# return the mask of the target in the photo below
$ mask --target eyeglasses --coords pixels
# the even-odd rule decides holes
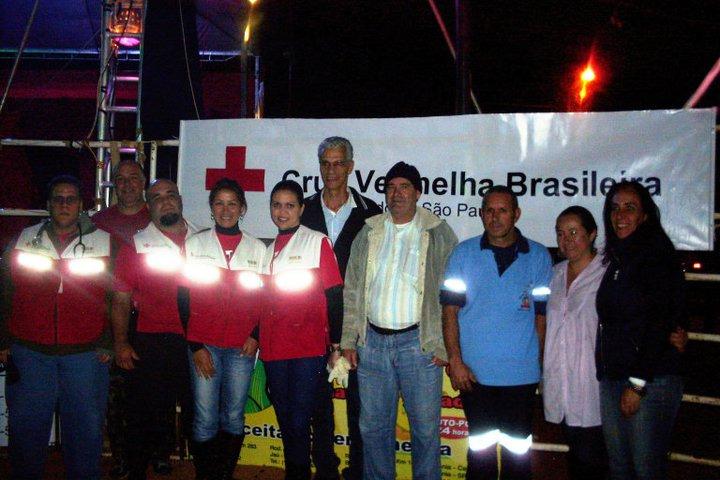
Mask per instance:
[[[78,196],[63,196],[57,195],[59,196],[54,196],[50,198],[50,203],[57,206],[65,205],[70,206],[76,205],[80,200]]]
[[[347,166],[350,162],[346,160],[344,160],[336,162],[330,162],[322,160],[319,162],[321,170],[322,169],[341,168]]]

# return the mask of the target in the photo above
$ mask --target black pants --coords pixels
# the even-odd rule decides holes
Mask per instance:
[[[334,391],[332,384],[323,379],[312,417],[311,425],[312,431],[312,441],[311,454],[312,460],[316,468],[316,478],[324,479],[337,478],[340,461],[334,451],[334,426],[335,428],[333,399]]]
[[[460,393],[469,427],[469,436],[480,435],[496,430],[517,439],[524,439],[532,434],[532,420],[534,400],[537,384],[504,387],[473,384],[473,391]],[[530,452],[515,454],[503,446],[501,453],[501,473],[498,478],[496,445],[494,444],[481,450],[468,450],[467,460],[468,466],[466,478],[474,480],[493,480],[500,478],[504,480],[529,480],[531,476],[531,461]]]
[[[602,426],[592,427],[574,427],[563,424],[563,431],[570,450],[568,454],[568,466],[569,476],[571,480],[605,480],[608,469],[607,456],[602,429]]]
[[[127,373],[127,454],[128,464],[133,475],[143,477],[149,461],[154,453],[164,457],[168,452],[157,452],[157,446],[168,445],[167,439],[176,433],[167,429],[171,424],[166,420],[169,414],[174,413],[175,405],[179,404],[181,408],[181,428],[184,437],[190,438],[192,423],[192,399],[188,365],[187,345],[183,336],[176,334],[154,334],[137,332],[132,346],[140,359],[135,362],[135,368]]]
[[[126,420],[127,416],[126,411],[127,396],[126,387],[126,371],[113,364],[110,369],[110,379],[108,401],[108,407],[106,417],[106,425],[110,448],[113,459],[116,463],[125,462],[126,452]]]
[[[332,384],[328,382],[324,382],[312,421],[313,440],[312,449],[312,459],[317,471],[317,478],[332,478],[338,475],[337,469],[340,462],[334,451],[334,411],[333,402],[334,390]],[[348,480],[360,480],[362,476],[363,461],[362,456],[362,441],[359,427],[360,405],[359,390],[356,371],[350,371],[348,386],[346,390],[346,400],[348,431],[350,439],[349,452],[349,466],[343,473],[343,477]]]

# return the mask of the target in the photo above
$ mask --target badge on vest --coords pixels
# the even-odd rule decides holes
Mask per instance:
[[[522,311],[528,311],[530,310],[531,302],[530,296],[527,290],[525,290],[522,294],[520,298],[520,305],[519,310]]]

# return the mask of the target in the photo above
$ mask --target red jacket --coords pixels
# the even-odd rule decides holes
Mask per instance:
[[[100,230],[93,230],[83,233],[84,252],[78,235],[59,255],[51,241],[43,223],[24,229],[10,254],[9,262],[13,287],[9,325],[10,334],[16,339],[44,345],[70,345],[91,343],[99,339],[108,323],[108,308],[106,294],[110,286],[109,262],[110,248],[110,234]]]

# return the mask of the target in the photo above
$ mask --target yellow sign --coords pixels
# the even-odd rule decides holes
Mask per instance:
[[[249,394],[245,420],[245,440],[243,448],[242,463],[252,465],[284,468],[284,464],[281,434],[274,411],[265,392],[265,373],[262,364],[258,362]],[[458,392],[452,389],[449,378],[444,374],[443,382],[442,407],[440,423],[441,445],[440,453],[443,479],[465,479],[468,426],[462,408]],[[348,466],[350,440],[348,434],[345,399],[345,390],[335,383],[334,389],[335,435],[335,451],[341,461],[340,470]],[[411,444],[408,418],[400,401],[396,430],[396,454],[397,480],[411,479]]]

